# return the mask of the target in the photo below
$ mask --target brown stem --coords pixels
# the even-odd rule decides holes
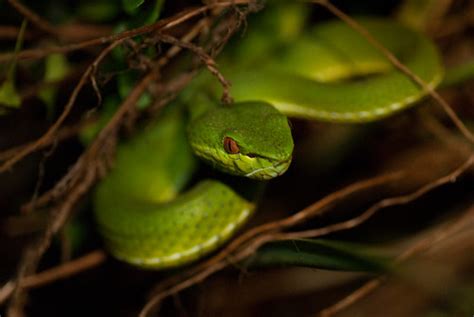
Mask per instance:
[[[474,155],[471,155],[466,161],[452,172],[447,175],[427,184],[416,191],[409,194],[385,199],[375,204],[360,215],[352,219],[317,229],[298,232],[283,233],[272,231],[253,236],[251,240],[246,243],[232,247],[233,243],[217,255],[195,268],[190,270],[190,274],[185,275],[184,279],[173,283],[168,283],[158,291],[146,304],[140,313],[140,317],[146,317],[151,310],[162,300],[167,297],[183,290],[200,282],[209,276],[223,269],[229,264],[224,257],[231,257],[233,262],[242,260],[252,254],[260,247],[266,243],[273,241],[303,238],[314,238],[331,233],[356,227],[367,220],[378,211],[384,208],[408,203],[437,188],[448,183],[455,182],[459,176],[471,168],[474,163]],[[301,213],[299,211],[295,216]]]
[[[65,263],[30,276],[26,276],[23,281],[21,287],[28,289],[39,287],[52,283],[59,280],[64,279],[102,264],[106,260],[106,256],[104,252],[100,250],[96,250],[77,259],[69,261]],[[9,298],[13,292],[14,288],[14,282],[10,281],[5,284],[0,290],[0,304]]]
[[[47,33],[51,34],[55,36],[59,36],[58,29],[53,26],[46,20],[41,17],[32,11],[27,7],[16,0],[7,0],[12,7],[14,8],[29,21],[39,29]]]
[[[467,222],[472,222],[474,207],[473,205],[466,213],[453,223],[443,227],[421,240],[416,242],[406,250],[399,256],[397,258],[397,263],[403,262],[411,258],[416,255],[423,253],[432,248],[440,242],[450,237],[454,234],[465,228]],[[338,302],[326,308],[318,313],[318,317],[330,317],[346,309],[366,297],[385,282],[388,276],[380,276],[367,282],[362,286]]]
[[[247,4],[252,2],[252,0],[236,0],[232,1],[229,1],[213,3],[200,7],[183,11],[172,17],[160,20],[158,22],[122,32],[117,34],[102,37],[63,46],[52,47],[44,49],[29,49],[18,52],[16,56],[18,60],[33,59],[41,59],[53,53],[61,53],[63,54],[78,50],[84,49],[89,47],[102,45],[120,40],[134,37],[159,30],[164,30],[169,29],[184,22],[213,8],[220,7],[227,7],[240,4]],[[12,57],[14,53],[4,53],[0,55],[0,63],[9,61]]]

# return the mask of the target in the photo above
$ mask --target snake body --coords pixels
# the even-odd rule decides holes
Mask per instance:
[[[114,167],[107,177],[99,184],[95,196],[95,214],[97,223],[109,251],[117,258],[143,268],[165,268],[187,263],[211,251],[224,242],[247,220],[255,208],[254,203],[242,197],[228,185],[214,179],[204,179],[182,194],[196,168],[196,162],[186,137],[185,116],[181,108],[172,108],[160,118],[157,123],[148,127],[129,142],[119,146]],[[270,125],[287,127],[286,136],[290,145],[289,156],[292,149],[291,133],[286,118],[270,105],[258,103],[243,103],[231,108],[233,112],[242,109],[246,112],[259,107],[270,120]],[[215,114],[216,124],[210,132],[214,133],[216,128],[224,132],[239,133],[239,128],[228,132],[226,124],[220,125],[222,116],[232,119],[222,107]],[[240,128],[241,133],[252,133],[247,129],[255,127],[258,117],[253,117],[252,125],[243,124]],[[276,117],[277,122],[272,123],[271,117]],[[238,167],[237,163],[232,167]]]
[[[224,75],[233,83],[231,93],[236,103],[229,106],[220,106],[212,100],[220,95],[221,89],[213,82],[204,80],[208,96],[188,99],[190,115],[184,106],[170,107],[157,122],[132,140],[119,146],[115,167],[104,181],[99,184],[95,197],[95,209],[96,219],[109,251],[119,259],[141,267],[154,268],[165,268],[188,263],[210,252],[226,241],[248,218],[255,208],[254,203],[240,196],[232,187],[214,179],[202,180],[189,189],[189,183],[196,167],[193,153],[222,171],[257,179],[269,179],[284,173],[290,164],[293,144],[286,116],[335,122],[364,122],[383,118],[412,105],[426,94],[419,86],[397,70],[360,35],[341,22],[334,21],[321,24],[302,36],[289,47],[277,51],[268,63],[252,65],[244,70],[229,66],[223,68]],[[422,35],[395,23],[374,18],[359,20],[374,37],[397,56],[410,69],[432,88],[441,82],[443,72],[438,52],[432,43]]]

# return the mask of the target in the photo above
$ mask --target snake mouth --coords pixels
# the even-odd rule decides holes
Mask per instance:
[[[211,151],[197,147],[195,147],[195,154],[214,167],[226,173],[234,175],[246,177],[257,180],[269,180],[279,176],[286,172],[290,165],[293,157],[291,155],[287,158],[283,160],[278,160],[256,155],[248,155],[240,153],[236,154],[230,154],[222,155],[216,151]]]
[[[279,176],[285,173],[289,167],[291,163],[292,159],[291,155],[289,158],[283,161],[279,161],[269,166],[263,167],[258,168],[246,174],[245,176],[253,179],[262,180],[268,180]]]

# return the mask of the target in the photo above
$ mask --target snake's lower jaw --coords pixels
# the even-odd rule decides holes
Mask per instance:
[[[254,171],[247,173],[245,176],[252,179],[261,180],[269,180],[273,178],[277,177],[285,173],[289,167],[291,163],[292,159],[292,157],[291,157],[286,160],[277,162],[273,164],[266,167],[262,167],[254,170]]]

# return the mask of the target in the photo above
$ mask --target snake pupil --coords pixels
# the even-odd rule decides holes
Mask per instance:
[[[236,141],[229,137],[225,137],[224,140],[224,148],[227,153],[232,154],[236,154],[240,153],[240,149]]]

